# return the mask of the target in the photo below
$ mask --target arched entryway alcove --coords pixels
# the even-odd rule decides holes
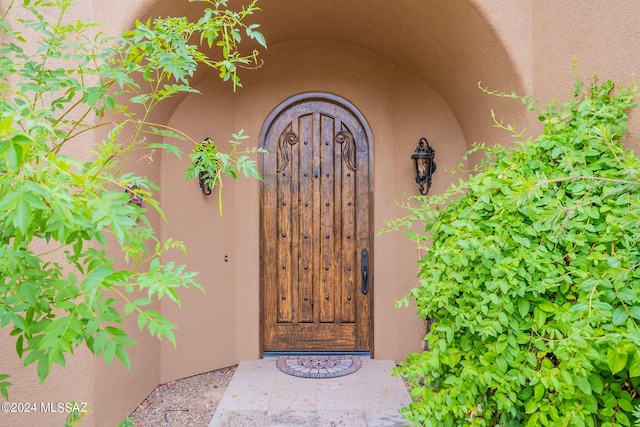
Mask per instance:
[[[490,141],[494,136],[490,120],[490,108],[503,102],[479,92],[477,81],[506,90],[521,90],[522,84],[501,36],[476,1],[442,2],[432,0],[417,2],[407,0],[346,2],[336,0],[295,2],[272,0],[260,4],[263,10],[251,18],[260,24],[270,48],[260,56],[265,60],[261,69],[241,71],[244,87],[233,93],[230,86],[208,71],[198,72],[194,84],[203,94],[175,98],[161,111],[168,124],[197,136],[209,136],[224,146],[230,135],[242,128],[251,138],[244,145],[257,147],[261,127],[272,110],[297,93],[319,91],[333,93],[354,103],[369,122],[376,141],[375,203],[373,207],[373,230],[380,228],[385,220],[400,214],[394,202],[415,191],[410,157],[419,138],[426,136],[436,149],[439,169],[432,192],[442,191],[453,179],[442,171],[458,163],[472,141]],[[195,183],[184,183],[181,175],[186,163],[186,154],[182,160],[164,155],[159,168],[163,204],[170,223],[161,224],[162,235],[184,240],[190,255],[177,260],[200,272],[199,277],[207,289],[207,295],[191,291],[184,296],[182,310],[162,307],[179,326],[177,350],[163,344],[160,372],[163,381],[215,368],[235,360],[259,357],[260,351],[260,230],[260,184],[256,181],[227,182],[224,188],[224,217],[218,219],[216,202],[201,195]],[[400,359],[409,351],[419,350],[421,327],[413,309],[398,311],[394,304],[415,282],[415,249],[404,236],[375,236],[377,288],[375,314],[375,327],[376,357]],[[200,3],[149,1],[149,15],[190,15]],[[197,356],[202,349],[213,356],[205,360]]]
[[[259,70],[242,72],[243,87],[236,94],[216,76],[201,71],[194,82],[203,95],[190,95],[165,106],[169,124],[196,135],[209,136],[223,144],[233,132],[243,128],[251,138],[246,144],[257,146],[261,127],[272,110],[294,94],[313,91],[332,92],[354,103],[369,121],[377,144],[373,230],[377,230],[385,220],[399,214],[394,202],[415,191],[410,157],[420,136],[428,138],[437,151],[440,172],[458,163],[471,142],[491,138],[490,107],[496,100],[478,91],[477,81],[514,91],[522,86],[501,38],[476,2],[398,1],[343,2],[334,0],[320,2],[272,0],[261,5],[263,10],[251,18],[260,23],[270,47],[262,56],[264,64]],[[207,295],[188,294],[183,301],[183,308],[169,313],[182,328],[178,331],[179,349],[165,348],[162,362],[163,380],[205,369],[194,354],[203,347],[218,355],[205,362],[211,368],[230,359],[255,358],[260,354],[260,231],[260,187],[258,182],[239,181],[224,185],[224,218],[216,219],[216,204],[198,194],[192,183],[184,183],[176,175],[186,163],[169,156],[162,159],[161,178],[164,205],[170,224],[162,224],[163,234],[184,240],[191,253],[185,260],[197,271],[208,289]],[[381,298],[376,298],[375,318],[388,319],[375,327],[377,357],[398,359],[420,347],[420,325],[413,310],[397,311],[394,304],[415,282],[415,250],[404,236],[375,236],[378,286]],[[164,14],[186,14],[194,4],[156,2]],[[434,181],[433,191],[441,191],[454,179],[443,172]]]

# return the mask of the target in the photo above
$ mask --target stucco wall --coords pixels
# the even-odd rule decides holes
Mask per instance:
[[[28,403],[31,410],[35,404],[35,411],[25,412],[0,412],[0,426],[32,426],[41,425],[46,426],[63,425],[67,414],[61,413],[44,413],[40,405],[51,403],[57,408],[57,402],[76,402],[89,403],[92,408],[96,401],[92,380],[84,381],[85,377],[92,379],[96,369],[95,360],[84,351],[80,351],[74,356],[67,358],[67,365],[65,369],[55,364],[44,385],[40,385],[35,364],[23,369],[22,362],[15,353],[15,339],[9,336],[9,329],[0,329],[0,372],[11,374],[9,381],[13,384],[10,388],[10,402],[23,404]],[[4,403],[4,399],[0,397],[0,401]]]
[[[533,53],[531,74],[533,78],[536,97],[545,103],[554,98],[564,101],[570,95],[573,85],[573,71],[576,64],[580,76],[587,80],[596,75],[601,82],[609,80],[622,85],[637,83],[637,74],[640,70],[640,2],[632,0],[619,0],[614,3],[562,0],[563,1],[533,1],[532,40]],[[637,151],[640,147],[640,115],[636,108],[630,115],[629,131],[624,143]]]
[[[75,350],[75,354],[66,356],[66,368],[54,365],[43,386],[39,382],[35,364],[25,367],[15,353],[15,338],[9,335],[9,328],[0,330],[0,373],[10,373],[10,402],[34,404],[36,411],[29,413],[0,413],[0,426],[62,426],[67,413],[46,412],[42,410],[50,404],[57,410],[57,404],[75,402],[87,405],[86,426],[112,426],[123,420],[127,412],[131,411],[159,382],[159,358],[155,360],[154,354],[158,353],[159,345],[146,334],[140,334],[133,318],[133,324],[128,327],[132,337],[138,341],[140,345],[131,349],[130,353],[134,375],[115,361],[108,368],[101,359],[94,357],[84,346]],[[130,25],[129,17],[139,15],[142,2],[132,2],[128,0],[116,0],[107,6],[100,2],[77,3],[67,16],[67,22],[81,21],[86,22],[97,21],[104,23],[103,27],[91,29],[95,32],[101,31],[110,35],[118,34]],[[92,154],[87,148],[90,142],[99,140],[104,136],[98,132],[88,132],[82,137],[65,144],[64,153],[86,161],[91,160]],[[18,17],[30,18],[30,14],[15,8],[15,14],[9,16],[14,20]],[[64,256],[52,251],[51,260],[64,263]],[[0,15],[10,2],[0,0]],[[35,251],[46,252],[43,248],[33,247]],[[51,20],[58,16],[51,10]],[[112,10],[118,10],[120,14],[112,14]],[[146,172],[153,176],[153,168]]]
[[[264,10],[257,17],[270,45],[260,70],[242,72],[244,87],[234,94],[230,87],[205,72],[196,76],[202,95],[176,99],[160,111],[155,119],[179,127],[198,138],[211,137],[223,146],[231,134],[242,128],[252,137],[245,145],[255,147],[263,121],[278,104],[294,94],[310,91],[330,91],[351,101],[367,119],[374,133],[375,229],[383,227],[383,221],[402,213],[395,204],[406,193],[417,194],[409,158],[419,138],[425,136],[436,150],[438,167],[431,192],[441,192],[453,179],[444,169],[453,167],[473,141],[509,143],[511,137],[492,128],[491,108],[508,122],[529,127],[529,135],[537,129],[535,115],[523,112],[520,103],[487,96],[477,89],[478,80],[496,90],[534,93],[543,103],[554,97],[566,98],[573,83],[572,68],[575,57],[585,78],[594,73],[626,84],[640,64],[639,24],[640,2],[623,0],[603,6],[599,2],[566,0],[496,1],[377,0],[359,1],[271,0],[260,3]],[[154,220],[163,238],[171,237],[185,241],[189,250],[187,257],[176,252],[166,257],[197,271],[207,293],[194,290],[182,293],[182,309],[163,302],[162,311],[179,325],[177,349],[130,328],[140,345],[132,350],[132,373],[115,363],[109,367],[83,350],[69,359],[66,370],[56,368],[42,388],[32,368],[21,369],[6,329],[0,335],[0,371],[13,374],[12,401],[87,400],[93,407],[87,425],[111,426],[120,421],[158,384],[259,356],[259,183],[251,179],[224,183],[224,215],[219,218],[215,196],[204,197],[195,182],[184,182],[184,169],[191,146],[183,144],[183,159],[158,155],[152,164],[138,164],[139,171],[157,177],[162,187],[160,197],[170,223]],[[422,325],[413,308],[395,309],[395,301],[415,285],[417,250],[399,233],[375,236],[375,358],[402,359],[408,352],[420,350]],[[108,3],[87,0],[74,13],[74,18],[104,22],[112,35],[130,27],[136,17],[187,13],[194,5],[185,1],[121,0]],[[35,418],[1,415],[0,425],[52,425],[59,419],[49,414]],[[639,147],[640,115],[634,112],[627,144]]]
[[[188,250],[187,256],[176,252],[167,255],[179,263],[185,263],[190,270],[199,272],[197,278],[205,289],[205,293],[196,289],[180,293],[183,300],[181,309],[170,303],[163,305],[163,313],[179,325],[176,335],[178,346],[176,350],[168,342],[162,345],[162,380],[166,381],[206,371],[216,367],[228,366],[237,362],[235,349],[236,339],[234,332],[236,328],[235,312],[237,308],[236,269],[250,262],[243,253],[237,253],[238,241],[235,236],[236,222],[234,205],[237,198],[243,199],[243,194],[234,191],[233,185],[225,181],[223,191],[223,217],[219,215],[217,193],[205,197],[196,180],[185,182],[184,173],[188,163],[189,154],[195,146],[191,143],[183,142],[178,144],[183,154],[181,160],[173,156],[163,155],[161,171],[162,192],[161,203],[164,207],[168,222],[162,225],[161,234],[163,239],[171,237],[185,242]],[[222,150],[229,151],[227,142],[236,131],[234,97],[230,86],[217,87],[211,84],[218,80],[216,75],[213,80],[204,81],[198,88],[203,95],[188,97],[176,110],[168,124],[186,131],[199,141],[207,137],[221,143]],[[244,301],[242,311],[248,314],[252,309]]]

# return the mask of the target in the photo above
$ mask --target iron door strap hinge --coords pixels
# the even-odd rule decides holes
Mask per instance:
[[[361,290],[362,294],[367,294],[369,290],[369,286],[368,282],[369,278],[368,251],[367,249],[363,249],[361,253]]]

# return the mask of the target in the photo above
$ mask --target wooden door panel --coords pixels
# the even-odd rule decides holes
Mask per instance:
[[[334,287],[334,272],[335,268],[334,245],[335,240],[334,215],[334,179],[332,167],[334,157],[333,150],[333,132],[335,120],[320,113],[319,117],[320,125],[320,165],[319,176],[316,180],[319,184],[321,197],[318,209],[320,228],[319,232],[320,242],[320,287],[319,292],[320,296],[319,323],[335,322],[334,311],[335,302]]]
[[[274,326],[273,345],[264,351],[307,351],[311,350],[324,351],[356,351],[357,336],[356,325],[352,324],[337,324],[333,323],[317,324],[307,324],[299,323],[292,325],[277,324]],[[300,347],[300,343],[304,343],[304,347]],[[365,351],[368,349],[360,349]]]
[[[277,300],[278,312],[277,322],[293,322],[293,294],[292,290],[293,278],[292,279],[293,269],[291,268],[292,254],[290,249],[291,245],[292,230],[291,217],[291,209],[293,205],[293,199],[291,193],[291,174],[286,171],[279,172],[282,176],[278,178],[277,219],[277,245],[277,265],[281,267],[277,269],[277,278],[278,294],[281,297]]]
[[[298,117],[299,128],[298,132],[302,143],[299,147],[299,166],[298,170],[299,190],[298,209],[299,229],[297,250],[299,251],[297,268],[299,278],[297,299],[299,310],[298,322],[305,323],[314,323],[313,311],[314,303],[313,295],[314,259],[314,236],[313,209],[314,205],[313,184],[314,157],[313,146],[308,143],[312,138],[313,124],[313,114],[307,114]]]
[[[261,170],[264,177],[261,200],[261,283],[262,343],[264,351],[307,350],[370,350],[372,341],[372,293],[360,293],[360,251],[365,248],[372,252],[371,221],[370,133],[364,119],[334,96],[316,94],[276,110],[267,121],[261,135],[261,145],[270,153],[261,157]]]

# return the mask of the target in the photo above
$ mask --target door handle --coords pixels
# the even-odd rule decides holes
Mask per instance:
[[[369,273],[368,268],[369,270],[368,261],[368,249],[363,249],[361,253],[361,290],[362,294],[367,294],[369,290],[368,279]]]

